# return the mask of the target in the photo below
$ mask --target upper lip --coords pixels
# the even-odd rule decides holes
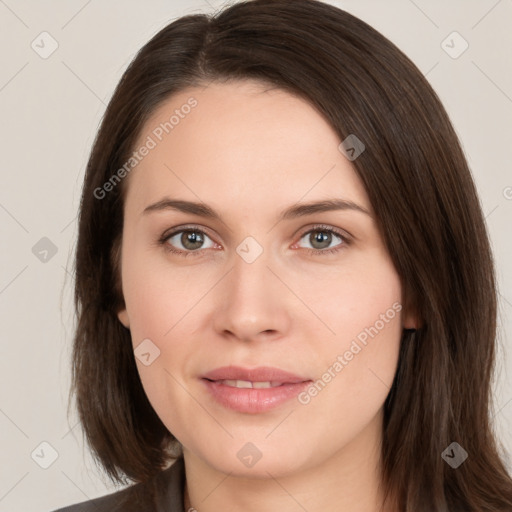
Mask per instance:
[[[298,383],[311,380],[274,367],[257,367],[252,369],[234,366],[226,366],[217,368],[203,375],[203,378],[214,381],[231,380],[237,380],[253,382],[269,382],[292,383]]]

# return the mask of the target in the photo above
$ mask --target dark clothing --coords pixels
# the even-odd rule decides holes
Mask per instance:
[[[108,495],[59,509],[53,512],[184,512],[184,489],[185,481],[184,460],[181,456],[171,467],[159,473],[150,481],[143,483],[138,483],[126,488]]]

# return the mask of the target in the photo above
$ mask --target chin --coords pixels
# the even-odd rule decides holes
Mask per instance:
[[[273,477],[284,477],[299,471],[303,471],[310,465],[315,465],[311,458],[305,457],[305,451],[294,449],[283,450],[269,444],[258,448],[257,443],[248,442],[234,443],[230,447],[220,446],[212,453],[211,448],[199,455],[204,463],[218,471],[235,477],[265,479]]]

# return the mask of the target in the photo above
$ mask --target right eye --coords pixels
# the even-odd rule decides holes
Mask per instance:
[[[198,255],[199,251],[202,249],[214,248],[215,243],[203,230],[193,227],[195,228],[186,228],[173,231],[170,233],[165,233],[160,240],[160,243],[170,252],[179,254],[186,257],[190,254]],[[205,247],[204,245],[206,239],[210,240],[210,244]]]

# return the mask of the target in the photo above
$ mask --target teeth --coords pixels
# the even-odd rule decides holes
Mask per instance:
[[[264,382],[255,382],[239,380],[224,380],[219,382],[227,386],[239,388],[268,388],[280,386],[282,384],[279,382],[272,382],[268,381]]]
[[[235,381],[228,381],[229,383],[228,385],[239,388],[252,388],[252,383],[249,381],[237,380],[233,380]]]
[[[273,387],[271,382],[253,382],[252,385],[253,388],[269,388]]]

